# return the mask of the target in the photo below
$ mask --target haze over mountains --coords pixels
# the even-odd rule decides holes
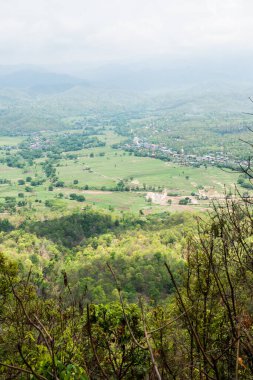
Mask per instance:
[[[0,88],[13,88],[27,90],[34,92],[42,93],[55,92],[61,92],[69,89],[77,85],[86,85],[86,83],[82,80],[66,74],[60,74],[49,72],[39,69],[32,68],[28,69],[22,69],[18,67],[11,72],[6,73],[0,72]]]
[[[75,86],[88,87],[98,87],[102,88],[135,91],[163,90],[181,87],[192,86],[202,86],[208,88],[224,86],[228,85],[235,88],[249,86],[253,79],[253,71],[250,64],[251,60],[249,56],[246,57],[227,55],[226,58],[214,54],[213,56],[204,56],[186,60],[152,59],[144,61],[111,63],[100,65],[77,64],[57,66],[16,65],[0,66],[0,88],[13,88],[30,90],[38,93],[57,92],[66,91]]]
[[[97,76],[87,75],[87,79],[81,76],[52,72],[39,68],[20,69],[16,67],[12,72],[6,73],[0,72],[0,95],[2,106],[5,110],[3,116],[6,121],[7,114],[18,113],[23,121],[26,114],[32,121],[31,104],[38,117],[42,109],[44,114],[53,115],[59,113],[64,116],[77,114],[90,110],[97,112],[102,112],[106,110],[116,115],[119,112],[136,111],[140,114],[152,115],[157,112],[175,112],[199,114],[209,112],[235,112],[239,113],[252,111],[252,104],[248,99],[253,93],[253,87],[249,81],[242,82],[234,80],[217,80],[202,81],[199,75],[198,80],[194,80],[194,76],[188,76],[188,81],[183,82],[179,74],[173,76],[173,72],[164,70],[151,72],[147,69],[135,71],[129,67],[118,67],[118,71],[108,68],[109,73],[104,69],[97,72]]]

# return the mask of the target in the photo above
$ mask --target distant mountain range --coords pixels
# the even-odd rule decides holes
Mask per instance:
[[[55,74],[57,73],[39,71],[31,69],[27,69],[10,72],[5,72],[7,71],[0,68],[0,88],[11,88],[23,90],[34,93],[56,93],[63,92],[72,88],[76,86],[88,86],[88,83],[82,79],[77,78],[73,76],[65,74]]]
[[[4,88],[12,88],[40,94],[61,93],[76,87],[86,90],[87,88],[132,91],[153,91],[176,90],[190,88],[193,86],[201,86],[206,89],[215,89],[219,94],[220,90],[216,87],[227,86],[238,89],[247,87],[252,88],[253,82],[253,72],[252,68],[253,56],[237,56],[233,54],[219,54],[210,54],[204,57],[182,58],[177,60],[156,58],[157,59],[148,59],[137,62],[113,62],[102,64],[66,64],[50,66],[21,65],[11,66],[0,66],[0,90]]]

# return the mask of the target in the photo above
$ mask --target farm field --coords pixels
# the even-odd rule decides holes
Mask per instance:
[[[11,146],[16,146],[22,142],[24,138],[22,137],[14,137],[4,136],[0,136],[0,146],[8,145]]]
[[[53,186],[52,179],[46,176],[43,166],[49,159],[45,156],[33,160],[32,164],[27,163],[23,168],[11,167],[4,163],[0,164],[0,179],[8,182],[0,185],[0,203],[5,202],[6,197],[13,197],[17,201],[24,200],[26,205],[19,211],[47,213],[50,207],[55,210],[80,209],[88,205],[97,208],[108,209],[117,212],[150,213],[168,210],[172,211],[185,210],[193,211],[206,210],[213,198],[223,198],[225,189],[232,192],[238,179],[238,173],[224,171],[219,168],[211,166],[196,168],[163,161],[154,158],[144,157],[139,157],[119,149],[113,149],[111,145],[122,141],[123,137],[119,135],[108,129],[103,135],[99,135],[100,140],[105,142],[105,146],[93,147],[76,151],[63,153],[60,158],[53,161],[53,167],[59,183],[63,183],[59,187]],[[7,155],[19,154],[19,143],[25,138],[17,137],[2,137],[2,144],[15,147]],[[185,197],[190,197],[192,203],[185,205],[180,205],[179,200]],[[71,198],[72,193],[84,196],[82,202]],[[122,184],[128,187],[128,192],[116,187]],[[32,186],[30,180],[43,182]],[[82,133],[76,130],[63,133]],[[46,132],[47,138],[54,133]],[[196,200],[197,195],[201,195],[200,199]],[[2,157],[6,154],[3,150]]]
[[[78,160],[74,162],[69,160],[62,160],[60,166],[56,169],[60,179],[66,182],[66,185],[70,185],[74,179],[78,179],[81,186],[87,185],[94,187],[104,186],[109,187],[115,184],[121,180],[125,180],[137,186],[143,186],[144,185],[157,187],[164,187],[170,191],[178,192],[179,195],[186,195],[196,190],[201,186],[215,189],[219,193],[223,194],[225,185],[228,188],[232,187],[237,180],[239,174],[226,172],[216,167],[196,168],[177,165],[173,163],[165,162],[151,158],[131,156],[120,150],[97,148],[89,150],[79,156]],[[100,156],[100,153],[105,153],[105,156]],[[88,156],[93,153],[94,157]]]

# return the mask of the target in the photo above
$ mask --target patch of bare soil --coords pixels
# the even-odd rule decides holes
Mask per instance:
[[[132,180],[131,183],[131,185],[139,186],[140,184],[141,183],[137,180]]]
[[[199,195],[202,197],[208,197],[208,199],[219,199],[224,198],[224,194],[221,193],[216,190],[217,189],[207,187],[199,191]]]
[[[197,199],[192,196],[187,197],[191,199],[191,203],[188,205],[179,205],[179,201],[180,199],[184,199],[186,197],[178,196],[169,196],[168,197],[167,192],[165,189],[165,191],[161,193],[149,192],[146,195],[146,199],[151,201],[154,204],[163,205],[163,206],[171,204],[174,209],[177,205],[180,210],[188,209],[186,210],[190,209],[192,205],[198,205],[199,203]]]

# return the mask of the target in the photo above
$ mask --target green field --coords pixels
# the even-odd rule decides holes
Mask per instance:
[[[229,190],[233,188],[238,178],[238,173],[226,172],[216,167],[198,168],[190,167],[146,157],[137,157],[121,150],[112,148],[111,145],[118,142],[124,138],[109,130],[104,135],[100,135],[100,139],[106,142],[105,147],[92,148],[71,152],[64,153],[61,159],[55,160],[54,165],[58,179],[64,182],[64,187],[54,188],[52,192],[47,190],[52,183],[50,179],[46,177],[42,165],[47,159],[46,157],[35,159],[32,165],[27,164],[24,168],[9,167],[5,164],[0,164],[0,179],[7,179],[11,184],[0,184],[0,201],[4,203],[5,197],[12,196],[19,200],[18,194],[23,193],[27,204],[26,209],[41,212],[49,211],[45,204],[46,199],[53,201],[53,209],[58,210],[78,208],[83,208],[86,204],[98,208],[112,209],[119,212],[138,212],[142,210],[146,213],[164,210],[178,210],[182,209],[198,210],[207,208],[213,196],[223,197],[225,188]],[[178,202],[180,198],[201,192],[209,198],[186,206],[179,206]],[[172,205],[147,200],[147,192],[155,194],[162,191],[172,197]],[[10,151],[15,153],[19,150],[17,145],[22,139],[15,137],[5,137],[1,139],[3,145],[17,146]],[[21,185],[17,183],[21,178],[25,181],[28,176],[35,180],[42,179],[46,180],[43,184],[31,187],[29,181]],[[85,202],[79,202],[68,199],[71,193],[81,194],[85,196]],[[124,182],[133,191],[113,191],[120,181]],[[74,154],[76,158],[72,159],[68,158],[69,154]],[[1,157],[7,154],[2,150]],[[30,187],[30,191],[27,191],[26,187]],[[74,184],[75,179],[79,182]],[[88,191],[83,190],[88,187]],[[47,137],[51,134],[47,133]]]
[[[200,186],[207,186],[213,188],[222,194],[224,190],[224,185],[229,188],[237,181],[238,174],[225,172],[220,169],[215,167],[197,168],[182,166],[150,158],[130,156],[123,151],[110,149],[97,148],[83,152],[77,161],[63,160],[57,170],[58,176],[70,186],[74,179],[78,179],[80,186],[88,185],[97,188],[104,186],[111,187],[121,180],[127,180],[137,185],[142,186],[145,184],[149,186],[164,187],[170,191],[176,191],[181,195],[186,195],[196,190]],[[98,154],[105,151],[105,156],[101,157]],[[92,158],[88,156],[92,152],[96,155]]]
[[[0,146],[16,146],[22,142],[24,138],[22,137],[12,137],[4,136],[0,136]]]

